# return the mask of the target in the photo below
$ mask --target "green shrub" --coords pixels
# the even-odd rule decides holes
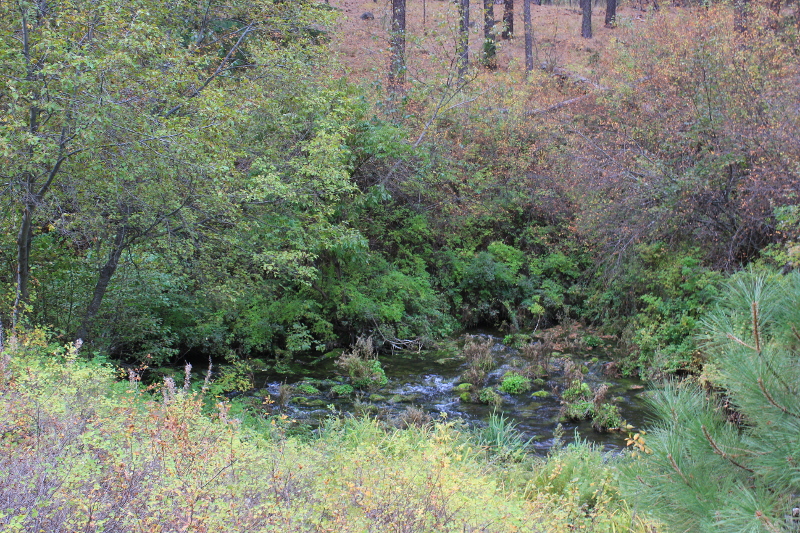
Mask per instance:
[[[531,389],[531,380],[515,372],[511,372],[506,374],[500,386],[500,390],[509,394],[516,395],[524,393]]]
[[[587,346],[591,348],[602,346],[603,342],[601,338],[591,334],[588,334],[583,337],[583,343]]]
[[[594,410],[594,406],[592,402],[587,400],[577,400],[564,405],[561,412],[561,419],[564,421],[578,421],[590,419]]]

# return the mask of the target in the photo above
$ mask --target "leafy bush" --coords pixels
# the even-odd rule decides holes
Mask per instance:
[[[531,388],[531,380],[515,372],[511,372],[506,374],[501,383],[500,390],[509,394],[516,395],[529,391]]]

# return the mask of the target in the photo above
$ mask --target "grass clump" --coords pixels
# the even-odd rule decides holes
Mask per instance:
[[[366,339],[362,337],[357,340],[351,351],[342,354],[336,361],[336,366],[340,368],[344,375],[349,378],[353,387],[367,389],[377,389],[387,384],[388,380],[380,362],[377,358],[371,337]]]
[[[484,339],[474,336],[468,336],[463,351],[464,355],[469,367],[479,369],[488,372],[494,367],[494,358],[492,353],[492,349],[494,342],[490,336]]]
[[[517,428],[515,423],[501,414],[493,413],[490,418],[487,426],[475,432],[474,439],[477,444],[486,448],[493,455],[502,460],[519,462],[526,456],[528,447],[532,439],[525,440],[522,434]]]
[[[488,387],[481,390],[478,394],[478,400],[482,403],[490,405],[497,407],[501,405],[503,401],[501,396],[493,389]]]

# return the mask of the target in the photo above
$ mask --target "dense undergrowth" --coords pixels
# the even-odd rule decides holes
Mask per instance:
[[[205,11],[185,1],[148,10],[148,0],[135,7],[118,12],[91,2],[77,2],[72,10],[0,9],[6,87],[0,93],[10,117],[2,129],[2,157],[10,176],[0,227],[2,325],[49,325],[66,342],[82,336],[92,350],[151,366],[175,364],[187,353],[239,365],[282,364],[298,354],[344,348],[360,336],[372,336],[378,349],[428,346],[460,329],[490,325],[514,333],[576,319],[619,336],[630,355],[621,369],[646,375],[699,372],[702,360],[693,339],[699,319],[726,274],[759,259],[789,268],[797,262],[797,117],[790,113],[796,94],[796,27],[754,6],[746,46],[742,46],[727,5],[682,8],[619,24],[617,40],[599,52],[605,60],[555,71],[474,73],[465,85],[456,85],[448,68],[431,66],[422,83],[411,83],[400,98],[348,81],[323,36],[335,25],[335,10],[323,4],[298,2],[285,14],[267,2],[210,3]],[[89,43],[84,53],[59,58],[43,53],[46,67],[25,63],[40,50],[77,49],[85,43],[70,28],[99,23],[110,31],[128,27],[129,20],[163,48],[116,47],[114,38]],[[572,104],[544,113],[529,113],[528,106],[576,99]],[[15,31],[38,19],[24,51]],[[90,73],[71,67],[91,56],[98,67]],[[185,90],[199,79],[209,82],[184,102]],[[71,138],[72,121],[92,125]],[[92,98],[76,99],[71,88],[80,86]],[[19,77],[26,68],[43,69],[40,76]],[[52,119],[29,122],[46,108]],[[122,107],[108,105],[112,92]],[[590,77],[570,76],[572,68]]]
[[[235,414],[229,401],[205,397],[198,384],[169,382],[148,391],[134,378],[118,381],[118,371],[100,360],[86,361],[73,346],[48,346],[41,334],[15,340],[3,354],[0,394],[0,519],[3,531],[203,531],[351,531],[355,532],[486,531],[645,531],[647,523],[624,503],[616,486],[615,460],[586,444],[556,445],[545,460],[527,455],[513,428],[502,422],[493,426],[500,436],[474,435],[456,421],[440,420],[401,430],[385,427],[375,420],[331,417],[317,437],[303,439],[287,436],[285,419],[266,420]]]

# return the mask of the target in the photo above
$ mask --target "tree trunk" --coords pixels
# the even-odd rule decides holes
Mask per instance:
[[[129,243],[125,242],[126,227],[122,225],[118,228],[116,236],[107,260],[99,272],[98,279],[93,293],[93,297],[86,311],[83,319],[76,333],[76,338],[87,340],[92,322],[99,311],[105,294],[109,284],[117,268],[122,253]]]
[[[591,19],[592,13],[592,0],[580,0],[582,9],[582,17],[581,36],[584,38],[592,38],[592,23]]]
[[[616,16],[617,0],[607,0],[606,4],[605,25],[610,28],[616,26]]]
[[[469,63],[469,0],[459,0],[459,30],[457,56],[458,80],[462,82],[466,74]]]
[[[496,57],[496,45],[494,37],[494,0],[484,0],[483,4],[484,8],[484,34],[483,57],[483,62],[485,67],[490,70],[494,70],[497,68]]]
[[[505,40],[510,39],[513,35],[514,31],[513,24],[514,4],[514,0],[504,0],[503,29],[501,37]]]
[[[533,32],[531,14],[531,0],[523,0],[524,37],[525,45],[525,68],[527,72],[532,72],[534,67],[533,50]]]
[[[389,45],[390,49],[390,61],[388,79],[390,91],[401,90],[405,80],[405,55],[406,9],[405,0],[392,0],[392,16],[391,20]]]
[[[743,33],[747,31],[747,21],[748,7],[749,0],[734,0],[734,28],[736,32]]]
[[[32,220],[35,204],[31,203],[27,203],[22,212],[22,217],[17,238],[17,261],[16,284],[16,294],[12,317],[12,329],[16,329],[19,320],[29,299],[30,256],[32,241]]]

